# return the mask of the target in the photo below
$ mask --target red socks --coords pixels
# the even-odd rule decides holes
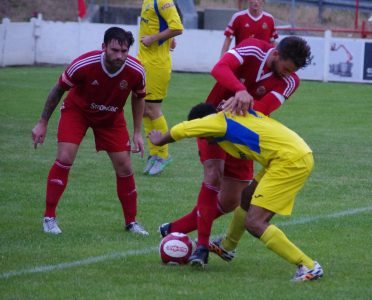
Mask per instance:
[[[47,180],[46,197],[46,207],[44,215],[46,217],[56,217],[56,208],[61,197],[67,185],[69,172],[71,168],[71,165],[62,163],[56,160],[49,172]]]
[[[117,193],[122,206],[125,222],[126,226],[130,223],[135,221],[137,210],[137,195],[135,183],[133,174],[123,177],[116,175],[117,181]]]
[[[197,206],[195,206],[192,211],[188,214],[172,222],[171,223],[171,229],[170,227],[171,232],[176,232],[185,233],[185,234],[193,231],[197,229]]]
[[[171,232],[175,232],[188,233],[198,229],[198,246],[201,245],[208,246],[211,228],[213,221],[219,217],[224,214],[220,209],[217,204],[218,200],[218,192],[215,187],[203,183],[201,189],[199,193],[197,204],[190,213],[172,222],[171,223]],[[198,219],[198,210],[200,216]]]
[[[208,247],[209,243],[209,239],[211,232],[211,228],[217,212],[218,192],[217,188],[207,184],[203,183],[199,195],[197,205],[197,219],[198,239],[197,246],[203,246]]]

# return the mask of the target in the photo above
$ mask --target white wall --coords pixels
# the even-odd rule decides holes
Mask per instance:
[[[5,18],[0,26],[0,66],[21,65],[31,65],[37,63],[60,64],[67,64],[82,53],[96,49],[100,49],[104,33],[107,28],[118,25],[110,24],[80,23],[74,22],[53,22],[34,19],[26,23],[14,23]],[[302,79],[330,81],[371,82],[363,79],[364,53],[365,43],[372,43],[372,40],[340,38],[333,38],[329,32],[323,37],[304,37],[310,44],[314,58],[312,64],[305,69],[298,72]],[[177,71],[209,72],[218,59],[224,38],[222,31],[202,30],[191,30],[185,30],[182,35],[177,37],[177,47],[173,53],[173,69]],[[121,25],[127,30],[131,30],[137,42],[137,26],[131,25]],[[352,56],[352,64],[346,65],[348,55],[344,49],[347,49]],[[131,48],[130,54],[135,56],[137,52],[137,43]],[[349,68],[350,72],[338,74],[334,71],[345,69],[345,66]],[[344,45],[336,51],[331,51],[330,47],[331,43],[337,46]]]

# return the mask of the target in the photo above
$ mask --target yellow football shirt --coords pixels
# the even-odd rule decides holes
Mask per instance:
[[[148,47],[144,46],[141,42],[141,37],[148,35],[154,35],[168,28],[172,30],[183,30],[183,26],[174,3],[172,0],[144,0],[142,5],[140,26],[139,31],[139,48],[138,59],[145,65],[155,65],[164,68],[171,68],[170,44],[170,40],[161,41],[155,42]]]
[[[228,153],[234,157],[242,159],[251,159],[259,162],[262,166],[266,167],[274,160],[288,161],[293,162],[304,156],[308,153],[312,152],[310,148],[301,137],[294,132],[277,121],[258,112],[252,111],[245,116],[233,116],[228,113],[219,112],[200,119],[182,122],[171,129],[170,134],[174,140],[193,137],[214,137],[216,142]]]

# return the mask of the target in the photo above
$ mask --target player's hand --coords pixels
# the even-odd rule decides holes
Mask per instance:
[[[241,115],[245,115],[246,114],[248,110],[253,108],[253,97],[245,90],[240,91],[236,92],[235,96],[230,98],[224,103],[222,107],[224,111],[229,111],[233,114]]]
[[[172,51],[176,48],[177,44],[176,39],[174,37],[171,39],[170,46],[170,51]]]
[[[147,36],[145,36],[141,37],[141,41],[144,46],[149,47],[154,41],[155,43],[155,40],[153,36],[149,35]]]
[[[134,146],[131,151],[133,153],[141,153],[141,156],[143,159],[144,155],[144,144],[142,136],[140,133],[134,133],[133,136],[133,146]]]
[[[158,130],[152,130],[148,135],[149,140],[155,145],[159,146],[163,145],[160,143],[162,142],[163,134]]]
[[[38,122],[32,130],[32,137],[34,145],[34,149],[36,149],[38,144],[43,144],[46,136],[47,128],[47,122],[44,120],[39,120]]]

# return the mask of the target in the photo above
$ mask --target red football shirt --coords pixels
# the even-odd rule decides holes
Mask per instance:
[[[251,94],[256,101],[261,101],[276,102],[278,103],[267,103],[273,108],[268,111],[262,111],[263,113],[268,114],[279,106],[284,103],[285,99],[289,98],[299,86],[299,78],[296,73],[283,77],[277,75],[272,72],[267,65],[267,60],[270,54],[274,49],[272,45],[263,41],[251,38],[245,40],[236,47],[228,51],[215,66],[212,71],[212,75],[218,80],[208,97],[206,102],[211,103],[216,106],[223,100],[235,95],[237,91],[245,89]]]
[[[225,30],[224,34],[228,37],[235,36],[235,45],[237,45],[245,39],[248,38],[256,38],[268,42],[272,42],[279,37],[278,36],[275,26],[274,20],[272,15],[266,12],[262,12],[261,16],[253,17],[249,12],[249,10],[245,10],[236,13],[233,15],[231,20]]]
[[[106,122],[113,119],[113,114],[121,114],[126,101],[131,91],[140,98],[144,98],[145,94],[145,73],[143,68],[139,61],[128,55],[126,61],[120,69],[114,74],[109,73],[104,64],[104,51],[91,51],[80,56],[71,63],[62,74],[59,79],[59,83],[65,90],[69,92],[64,102],[65,107],[73,106],[83,111],[92,122]]]

